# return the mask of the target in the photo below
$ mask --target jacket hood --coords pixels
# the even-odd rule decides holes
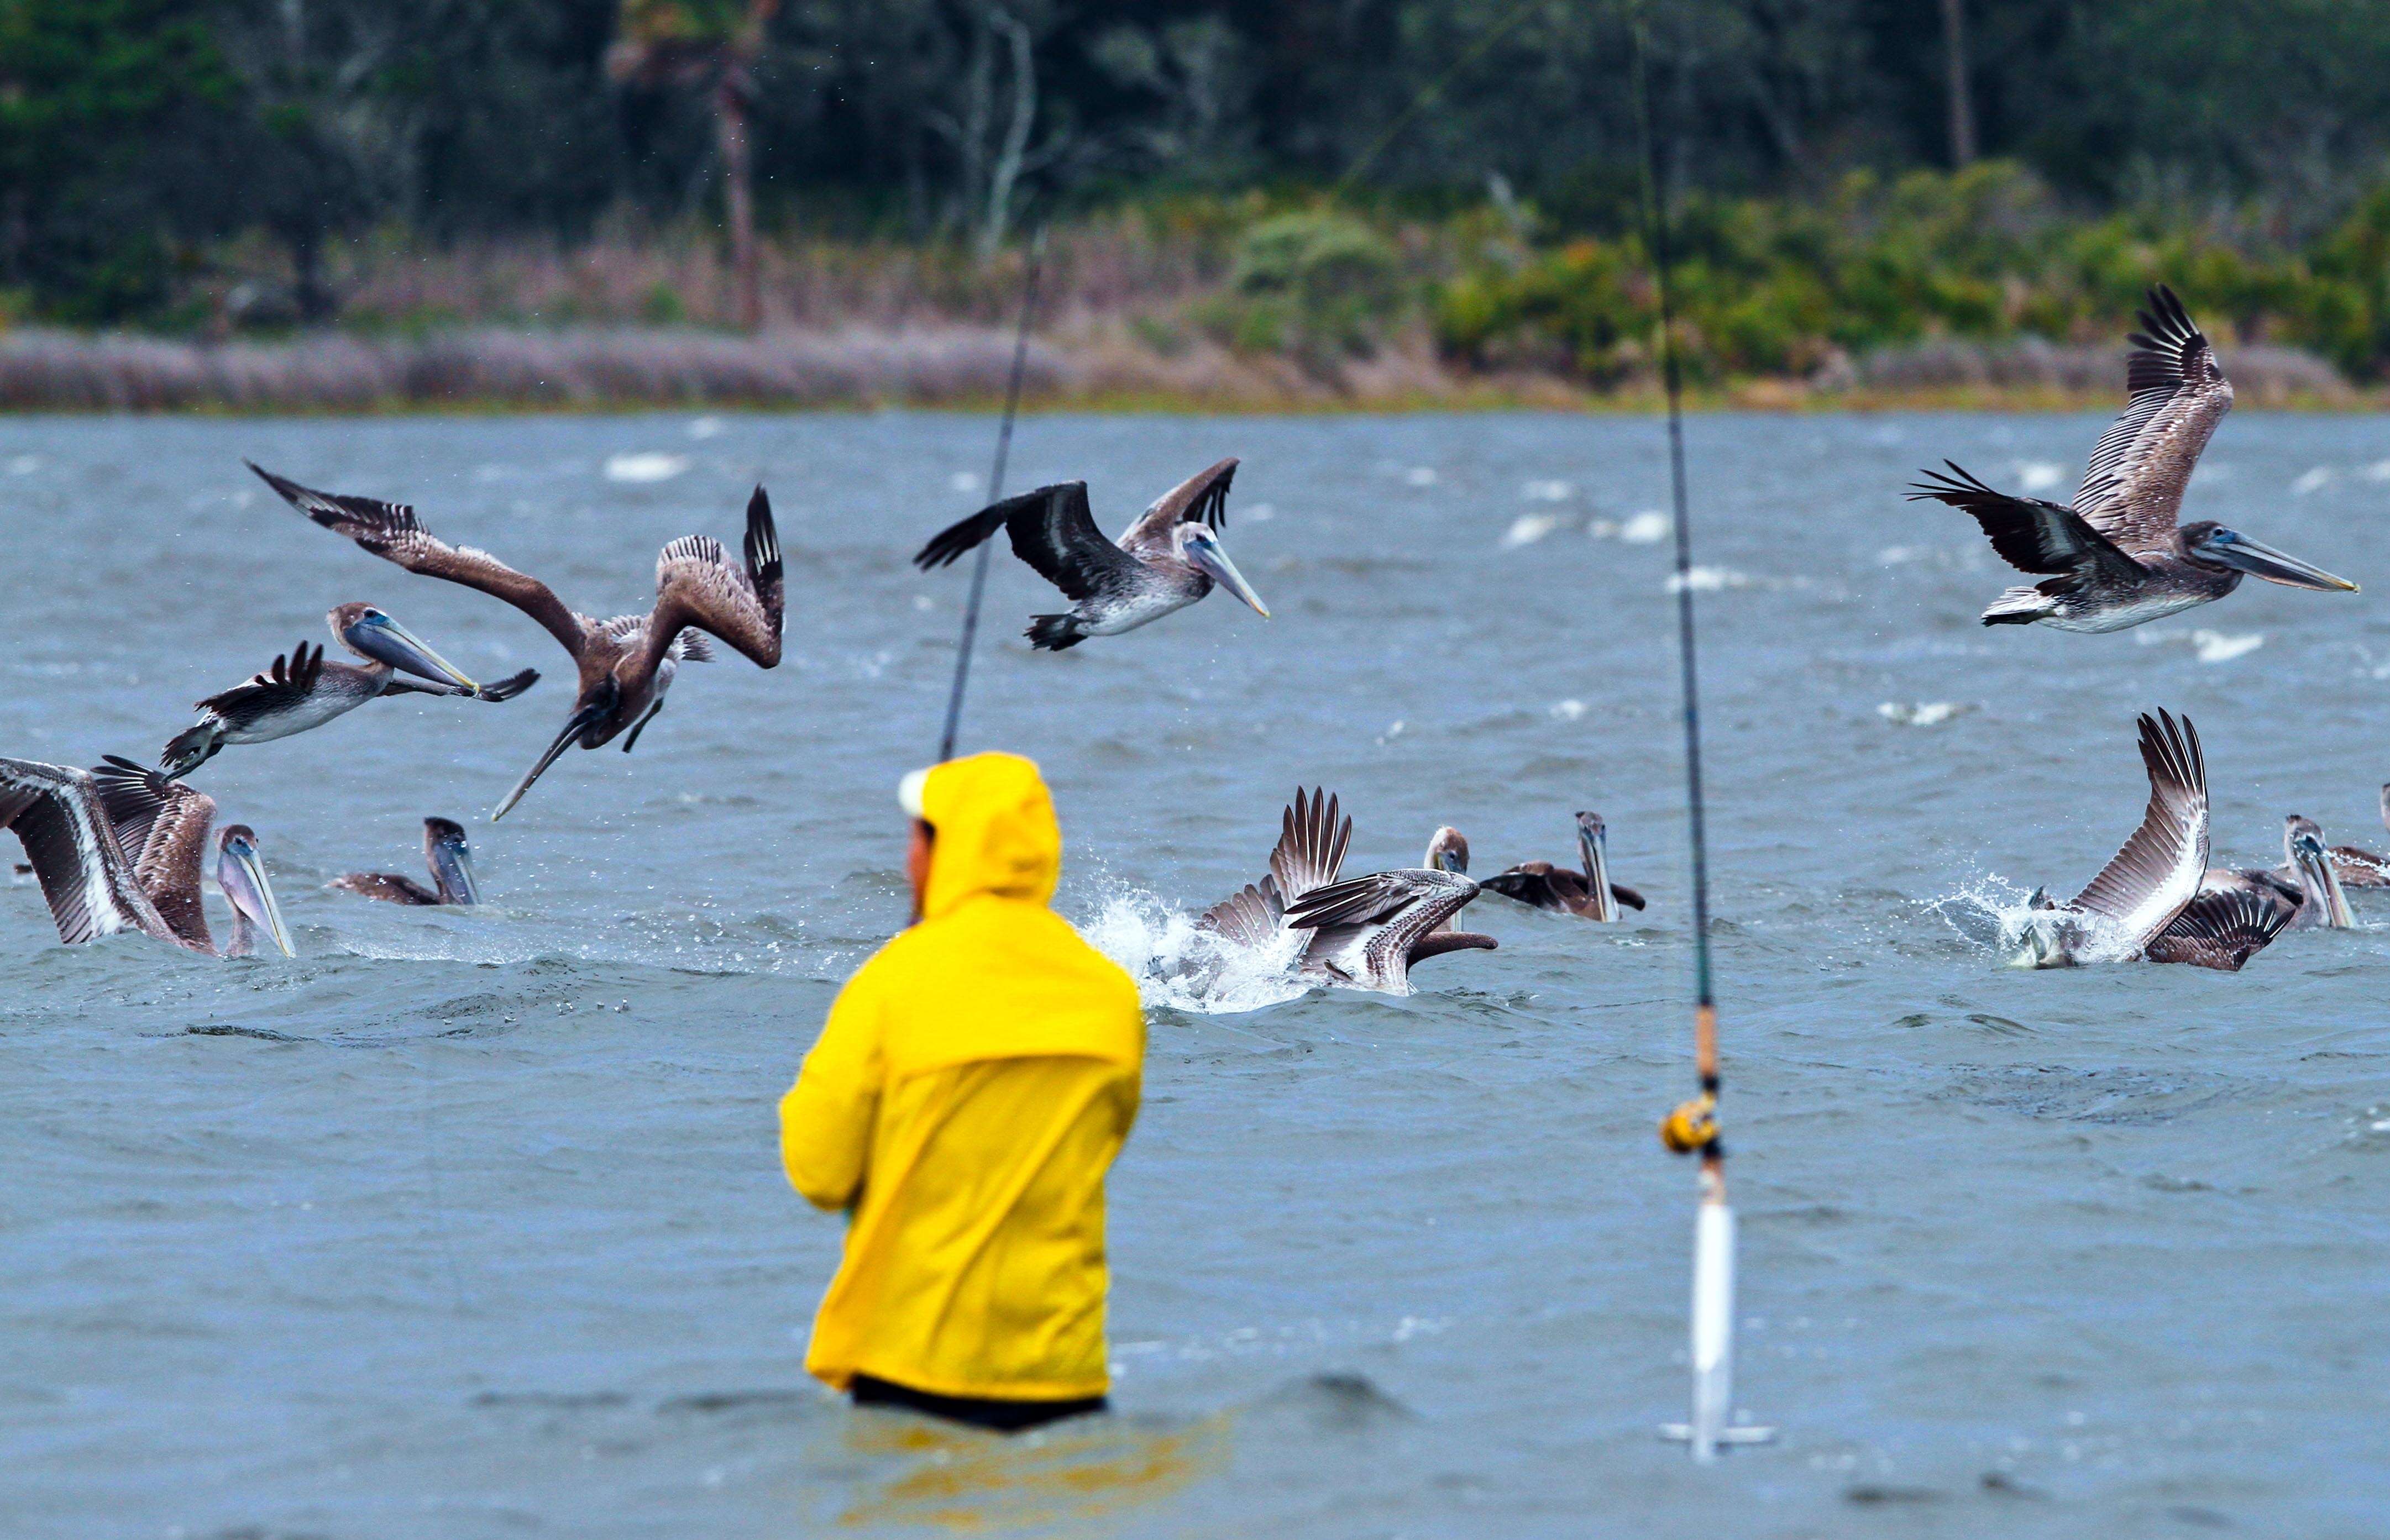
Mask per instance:
[[[923,918],[935,920],[978,894],[991,894],[1045,905],[1051,899],[1059,878],[1061,839],[1050,796],[1035,763],[1009,753],[985,752],[934,765],[920,786],[920,816],[934,828],[935,839],[923,904]]]

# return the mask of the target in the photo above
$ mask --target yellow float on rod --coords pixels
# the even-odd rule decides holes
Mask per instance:
[[[1671,1151],[1700,1156],[1700,1197],[1695,1231],[1690,1338],[1692,1381],[1690,1422],[1664,1425],[1663,1435],[1686,1442],[1696,1462],[1709,1463],[1722,1445],[1764,1442],[1774,1430],[1731,1423],[1736,1238],[1735,1218],[1727,1198],[1724,1149],[1716,1120],[1719,1079],[1716,1017],[1710,956],[1705,813],[1702,764],[1690,536],[1681,406],[1681,378],[1674,334],[1669,283],[1671,258],[1647,78],[1645,25],[1639,8],[1633,20],[1635,96],[1643,151],[1642,202],[1659,320],[1659,346],[1666,400],[1674,518],[1676,588],[1691,868],[1696,982],[1695,1054],[1700,1095],[1674,1110],[1660,1126],[1663,1142]]]

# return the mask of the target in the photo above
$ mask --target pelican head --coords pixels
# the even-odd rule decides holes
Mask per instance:
[[[491,815],[493,823],[501,818],[517,804],[532,786],[566,749],[577,742],[583,749],[595,750],[610,736],[607,725],[621,710],[623,696],[621,684],[610,674],[584,695],[556,738]]]
[[[247,955],[254,946],[247,933],[249,926],[263,931],[285,956],[296,956],[286,925],[260,856],[254,831],[244,824],[227,826],[219,836],[218,884],[238,917],[233,944],[226,949],[226,956]]]
[[[390,616],[373,605],[353,601],[328,611],[328,620],[335,638],[358,656],[434,682],[454,686],[468,693],[478,693],[480,687]]]
[[[1580,810],[1575,815],[1579,843],[1588,885],[1588,896],[1596,910],[1593,918],[1601,922],[1613,923],[1621,918],[1620,907],[1613,892],[1607,866],[1606,823],[1597,813]]]
[[[1230,559],[1216,533],[1205,524],[1187,522],[1176,525],[1176,550],[1184,559],[1233,594],[1266,620],[1270,612]]]
[[[1470,856],[1469,847],[1465,839],[1456,828],[1446,826],[1437,829],[1428,844],[1424,864],[1427,867],[1458,875],[1467,875]]]
[[[465,828],[454,820],[436,816],[424,819],[424,838],[427,864],[434,875],[443,902],[462,905],[473,905],[481,902],[471,863],[469,847]]]
[[[2185,550],[2193,559],[2294,587],[2326,591],[2358,592],[2358,585],[2209,520],[2183,526],[2179,533]]]
[[[2306,901],[2321,906],[2323,927],[2336,929],[2354,929],[2356,923],[2319,827],[2314,820],[2297,815],[2286,817],[2285,844],[2288,860],[2306,892]]]

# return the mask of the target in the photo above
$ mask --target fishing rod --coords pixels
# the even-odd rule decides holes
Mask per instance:
[[[1005,401],[986,495],[990,504],[999,500],[1025,372],[1027,345],[1046,247],[1046,232],[1042,225],[1031,242],[1024,276],[1023,290]],[[958,642],[957,656],[936,761],[942,764],[953,757],[984,589],[995,543],[992,539],[980,545]]]
[[[1640,137],[1642,216],[1653,270],[1666,415],[1673,513],[1678,656],[1691,871],[1696,995],[1694,1043],[1699,1095],[1677,1107],[1661,1124],[1661,1138],[1669,1150],[1700,1158],[1700,1199],[1696,1222],[1690,1329],[1692,1380],[1690,1422],[1664,1426],[1664,1436],[1685,1441],[1696,1463],[1711,1463],[1721,1445],[1764,1442],[1774,1430],[1728,1423],[1731,1409],[1736,1226],[1726,1187],[1726,1153],[1715,1114],[1721,1085],[1711,953],[1705,805],[1699,707],[1697,644],[1679,358],[1677,351],[1669,281],[1672,255],[1648,79],[1646,27],[1639,6],[1631,19],[1635,103]]]

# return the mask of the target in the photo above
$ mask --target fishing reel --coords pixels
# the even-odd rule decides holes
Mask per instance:
[[[1715,1116],[1716,1097],[1714,1090],[1704,1090],[1699,1097],[1680,1104],[1663,1120],[1659,1130],[1662,1142],[1670,1151],[1679,1154],[1709,1153],[1718,1143],[1719,1131]]]

